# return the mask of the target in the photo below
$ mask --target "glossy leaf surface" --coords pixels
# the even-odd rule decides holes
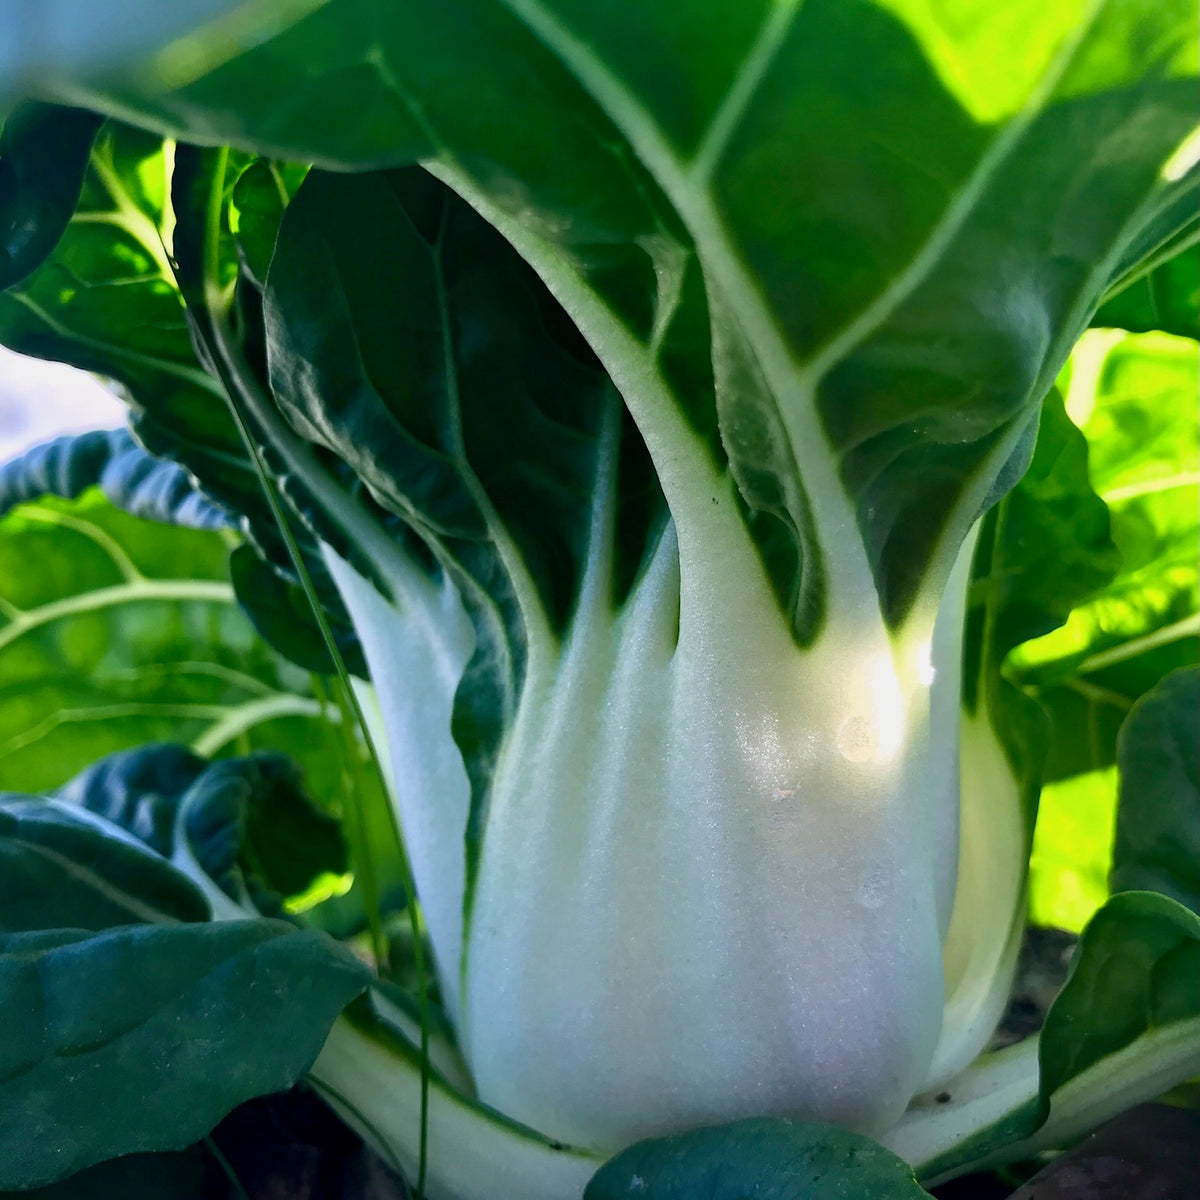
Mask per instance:
[[[133,1152],[187,1147],[241,1100],[289,1086],[312,1063],[336,1014],[367,985],[367,970],[326,936],[278,922],[259,920],[192,925],[127,927],[96,934],[70,929],[4,935],[0,943],[0,993],[5,998],[0,1067],[5,1103],[0,1110],[0,1187],[17,1188],[46,1183],[102,1160]]]
[[[1114,891],[1141,890],[1161,892],[1196,912],[1200,909],[1200,751],[1196,736],[1196,715],[1200,708],[1200,671],[1184,669],[1169,675],[1136,705],[1122,729],[1118,749],[1121,777],[1111,883]]]
[[[631,1195],[645,1196],[649,1200],[688,1200],[701,1195],[717,1200],[739,1200],[750,1195],[765,1200],[835,1200],[849,1196],[876,1196],[883,1200],[915,1200],[928,1195],[917,1183],[908,1165],[868,1139],[830,1126],[767,1120],[749,1120],[729,1125],[713,1127],[632,1146],[601,1168],[585,1190],[584,1200],[620,1200]]]

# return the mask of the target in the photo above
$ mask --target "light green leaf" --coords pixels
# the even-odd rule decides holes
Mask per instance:
[[[67,929],[0,936],[0,1082],[6,1102],[0,1108],[0,1188],[26,1188],[51,1182],[100,1161],[133,1152],[182,1149],[206,1133],[227,1112],[245,1099],[290,1086],[314,1060],[337,1013],[367,985],[368,971],[327,936],[269,920],[167,926],[138,926],[99,933]]]
[[[1132,704],[1170,670],[1196,663],[1200,653],[1200,572],[1194,551],[1200,532],[1197,503],[1200,427],[1195,406],[1200,360],[1195,341],[1160,334],[1128,335],[1098,330],[1085,336],[1070,363],[1067,409],[1088,438],[1090,478],[1111,512],[1113,539],[1121,554],[1121,569],[1113,581],[1073,612],[1065,628],[1020,647],[1008,661],[1011,678],[1033,690],[1052,711],[1059,734],[1052,748],[1047,777],[1055,779],[1104,768],[1115,761],[1116,735]]]
[[[278,538],[218,384],[197,362],[169,258],[173,217],[167,204],[173,155],[160,138],[109,121],[95,139],[76,214],[52,253],[29,277],[0,294],[0,342],[21,353],[66,362],[117,381],[132,399],[130,417],[140,442],[153,453],[165,452],[203,480],[206,495],[247,519],[253,536],[269,551],[277,547]]]
[[[1112,858],[1117,801],[1118,772],[1115,766],[1086,772],[1049,783],[1042,788],[1029,865],[1029,919],[1033,924],[1080,932],[1109,896],[1109,869]]]
[[[52,789],[106,753],[148,742],[185,740],[206,755],[234,746],[277,745],[299,751],[302,762],[319,765],[323,720],[308,677],[265,648],[236,606],[225,576],[226,543],[219,534],[160,526],[116,511],[94,492],[72,503],[51,499],[18,508],[0,521],[0,766],[0,787],[34,792]]]
[[[1008,676],[1034,695],[1051,713],[1053,725],[1031,871],[1031,912],[1036,921],[1079,929],[1106,897],[1113,815],[1117,799],[1115,763],[1118,731],[1134,703],[1168,672],[1197,662],[1200,597],[1195,549],[1198,536],[1197,494],[1200,435],[1195,404],[1198,362],[1196,342],[1157,333],[1134,336],[1096,329],[1081,341],[1066,376],[1068,409],[1088,437],[1088,473],[1111,513],[1113,540],[1121,555],[1121,570],[1074,610],[1063,628],[1018,647],[1005,664]]]

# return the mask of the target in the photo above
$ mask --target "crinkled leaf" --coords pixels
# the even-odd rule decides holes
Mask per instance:
[[[1162,893],[1195,911],[1200,911],[1200,748],[1196,734],[1197,714],[1200,710],[1200,671],[1186,668],[1171,674],[1137,703],[1123,726],[1119,740],[1120,790],[1111,880],[1112,891],[1144,890]]]
[[[62,802],[0,794],[0,862],[5,885],[0,890],[0,931],[13,932],[75,928],[94,930],[144,922],[204,921],[210,918],[209,906],[197,888],[162,858],[113,829],[106,821],[87,821]]]
[[[180,745],[150,745],[112,755],[90,766],[56,793],[65,802],[81,806],[132,833],[164,858],[199,870],[238,903],[247,898],[247,883],[259,890],[265,886],[287,896],[302,892],[321,872],[340,873],[346,870],[345,850],[336,821],[318,810],[305,790],[298,765],[280,754],[267,752],[209,763]]]
[[[38,500],[49,494],[73,500],[90,486],[98,486],[111,504],[131,515],[153,521],[203,530],[218,530],[235,526],[234,516],[204,495],[179,465],[150,455],[137,444],[126,429],[92,431],[77,435],[60,437],[33,447],[0,467],[0,517],[19,504]]]
[[[851,1196],[871,1196],[886,1200],[908,1200],[927,1196],[906,1163],[868,1138],[830,1125],[763,1119],[752,1119],[635,1144],[601,1167],[587,1187],[583,1200],[623,1200],[631,1195],[651,1200],[692,1200],[700,1195],[713,1200],[739,1200],[751,1196],[765,1200],[833,1200]]]
[[[0,1108],[0,1188],[23,1188],[48,1183],[103,1160],[134,1152],[182,1149],[205,1134],[227,1111],[248,1098],[290,1086],[312,1064],[338,1012],[368,984],[368,970],[327,936],[270,920],[170,926],[137,926],[93,934],[77,928],[0,936],[0,1082],[6,1102]]]
[[[89,112],[57,106],[29,103],[19,107],[3,119],[0,135],[0,290],[11,286],[30,274],[52,252],[75,210],[92,143],[103,118]]]

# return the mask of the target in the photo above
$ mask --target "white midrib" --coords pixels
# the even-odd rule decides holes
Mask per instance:
[[[767,19],[701,148],[698,160],[689,167],[675,153],[651,115],[583,40],[572,33],[538,0],[500,0],[569,69],[619,127],[684,219],[709,269],[716,270],[726,293],[747,322],[743,328],[774,395],[822,537],[833,605],[840,595],[861,596],[874,593],[873,576],[857,538],[839,538],[839,546],[829,545],[830,534],[857,529],[857,517],[838,476],[836,460],[815,407],[816,388],[825,373],[883,323],[939,262],[979,198],[1024,131],[1042,110],[1107,0],[1093,0],[1089,13],[1063,45],[1019,112],[1003,127],[910,263],[872,303],[806,364],[796,363],[763,295],[734,251],[706,185],[719,156],[786,34],[795,7],[777,8]]]
[[[28,610],[17,609],[0,632],[0,651],[31,631],[58,619],[136,602],[160,600],[235,604],[235,598],[232,586],[225,582],[194,580],[156,580],[143,578],[56,600]]]

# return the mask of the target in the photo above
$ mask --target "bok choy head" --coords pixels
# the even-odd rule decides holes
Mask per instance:
[[[377,702],[377,722],[447,1009],[481,1100],[554,1138],[607,1151],[652,1133],[764,1113],[816,1117],[875,1134],[893,1126],[914,1096],[964,1067],[986,1044],[1008,981],[1027,859],[1029,770],[1013,733],[997,738],[999,644],[985,577],[964,644],[972,551],[996,539],[979,521],[1027,470],[1042,425],[1058,438],[1064,418],[1052,384],[1097,305],[1193,222],[1194,60],[1182,5],[1030,4],[955,20],[915,2],[679,4],[652,15],[637,3],[392,4],[343,0],[185,76],[102,70],[44,91],[218,150],[173,145],[169,196],[85,194],[146,252],[142,273],[181,291],[203,373],[183,353],[148,384],[147,353],[98,352],[94,335],[75,339],[75,357],[127,382],[146,447],[182,461],[246,526],[265,559],[284,557],[220,399],[224,392],[287,508],[301,554],[339,631],[352,625]],[[73,304],[34,273],[3,327],[8,341],[37,349],[39,312]],[[96,145],[110,168],[138,157],[141,135],[110,125]],[[305,174],[251,154],[318,164]]]

